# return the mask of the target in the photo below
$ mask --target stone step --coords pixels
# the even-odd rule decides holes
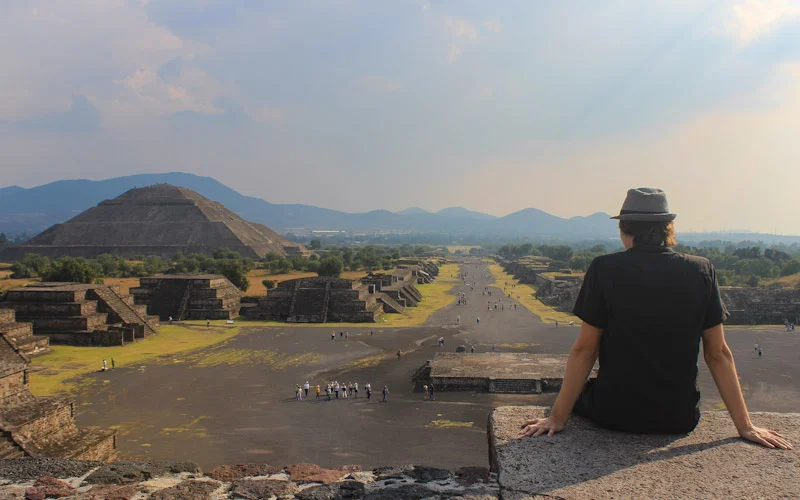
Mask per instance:
[[[2,322],[0,325],[0,333],[10,337],[15,337],[19,338],[29,336],[33,334],[33,327],[31,323],[27,322]]]
[[[519,436],[521,422],[547,416],[549,408],[530,406],[496,408],[489,417],[489,449],[491,470],[497,473],[503,499],[518,500],[524,498],[649,498],[673,499],[694,498],[800,498],[800,457],[797,449],[784,451],[765,448],[740,439],[727,412],[703,412],[698,427],[688,435],[642,435],[607,430],[573,414],[563,432],[551,437],[528,438]],[[800,440],[800,413],[754,413],[750,415],[755,425],[775,430],[796,445]]]
[[[0,460],[9,459],[21,458],[25,456],[24,450],[14,443],[9,432],[0,432]]]
[[[45,353],[49,350],[49,338],[45,336],[39,336],[29,335],[19,338],[11,338],[7,337],[18,351],[28,356],[32,356]]]

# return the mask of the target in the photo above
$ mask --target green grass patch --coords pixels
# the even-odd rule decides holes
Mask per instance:
[[[579,318],[569,313],[558,311],[538,300],[535,296],[536,291],[533,286],[526,284],[522,284],[511,275],[506,273],[500,265],[496,264],[490,264],[489,268],[495,278],[494,286],[503,290],[506,297],[510,292],[515,299],[517,294],[521,297],[517,300],[527,309],[541,319],[544,323],[551,323],[557,321],[561,323],[567,323],[573,320],[577,325],[581,322]],[[512,284],[516,284],[516,288],[511,287]],[[507,282],[508,286],[504,286]]]
[[[474,423],[472,422],[465,422],[446,420],[434,420],[424,427],[431,428],[469,428],[473,427]]]
[[[103,358],[107,360],[110,369],[112,357],[118,367],[128,367],[157,362],[166,363],[172,362],[175,355],[215,345],[233,338],[244,324],[228,325],[223,321],[212,321],[212,327],[206,327],[204,322],[163,325],[159,328],[159,334],[142,341],[118,347],[98,347],[52,346],[50,353],[34,358],[31,364],[30,387],[34,395],[45,396],[60,394],[75,394],[97,380],[85,381],[78,380],[83,376],[100,370]]]

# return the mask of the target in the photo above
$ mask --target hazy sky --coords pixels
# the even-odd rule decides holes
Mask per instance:
[[[33,186],[64,178],[100,179],[133,173],[180,171],[212,176],[246,194],[281,203],[305,203],[348,211],[417,206],[433,210],[456,205],[500,215],[533,206],[564,217],[619,209],[628,187],[655,186],[666,189],[680,230],[742,229],[800,234],[797,202],[800,174],[800,0],[680,1],[437,1],[75,0],[2,0],[0,8],[0,185]]]

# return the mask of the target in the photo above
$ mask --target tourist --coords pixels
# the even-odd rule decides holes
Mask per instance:
[[[102,371],[107,371],[107,362],[104,358],[102,361]]]
[[[331,385],[329,384],[327,385],[326,386],[326,392],[327,400],[330,401],[331,401],[331,391],[332,393]]]
[[[316,399],[320,399],[321,393],[321,389],[319,385],[316,385]]]
[[[302,401],[302,389],[300,385],[296,384],[295,393],[296,391],[296,400],[301,401]]]
[[[439,340],[439,345],[440,347],[444,346],[445,342],[444,337],[440,337]]]
[[[344,399],[347,399],[348,397],[348,388],[346,383],[343,383],[341,387],[342,394]]]
[[[435,389],[433,384],[432,383],[429,387],[429,399],[433,401],[435,401]]]
[[[344,332],[342,331],[340,331],[340,340],[343,338]]]
[[[480,323],[480,319],[478,316],[476,319],[477,324],[479,325]]]
[[[173,322],[173,318],[174,317],[170,316],[168,318],[168,323],[171,324]]]
[[[423,387],[423,401],[426,401],[428,398],[429,393],[429,389],[427,384],[424,384]]]
[[[382,390],[383,400],[383,402],[387,402],[388,401],[388,397],[389,391],[387,386],[385,384]]]
[[[338,382],[336,382],[334,387],[335,395],[336,399],[340,399],[339,398],[340,387]]]
[[[763,352],[761,348],[759,348],[758,351],[758,357],[761,358],[762,356],[762,352]]]
[[[335,341],[335,332],[333,329],[331,332],[331,340],[334,341]]]
[[[357,398],[358,398],[358,384],[359,383],[355,382],[353,384],[354,397]]]
[[[741,437],[769,448],[791,449],[792,445],[777,432],[753,425],[742,393],[733,356],[725,339],[723,322],[730,316],[721,298],[714,267],[707,259],[678,253],[670,248],[676,245],[674,225],[665,194],[660,189],[630,189],[618,218],[621,242],[626,250],[594,258],[587,271],[573,311],[582,321],[581,331],[569,354],[561,389],[549,416],[524,422],[520,434],[530,436],[553,435],[564,430],[572,410],[602,427],[639,434],[686,434],[695,429],[700,418],[700,394],[697,387],[698,357],[701,341],[704,358],[734,425]],[[599,356],[600,368],[596,378],[588,378]]]
[[[305,394],[306,399],[308,397],[308,393],[310,386],[309,382],[307,380],[303,386],[303,387]]]
[[[754,351],[757,352],[759,348],[758,343],[754,344]]]
[[[365,386],[366,393],[367,395],[367,399],[370,400],[371,398],[371,384],[368,382]]]
[[[558,328],[559,324],[557,320],[555,320],[555,327]]]
[[[495,346],[493,343],[491,348],[492,350],[492,352],[495,352]]]
[[[473,344],[471,347],[471,353],[475,353],[475,347]]]
[[[457,315],[457,325],[460,325],[460,315]]]
[[[111,369],[113,370],[115,367],[115,362],[114,358],[111,358]]]
[[[349,338],[349,331],[346,331],[345,334],[345,340],[348,340]]]
[[[401,352],[399,349],[396,354],[398,361],[401,359]]]
[[[371,337],[374,336],[374,331],[372,328],[370,331],[370,335]]]

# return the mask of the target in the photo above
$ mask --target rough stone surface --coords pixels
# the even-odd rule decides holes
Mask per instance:
[[[263,498],[277,497],[294,494],[299,490],[295,482],[270,479],[243,479],[235,482],[233,486],[233,492],[235,496],[250,500],[257,500]]]
[[[421,465],[409,466],[382,467],[373,472],[363,472],[359,465],[347,465],[332,469],[325,469],[312,464],[298,464],[279,469],[263,464],[246,464],[214,468],[216,478],[248,474],[232,481],[215,480],[199,472],[193,464],[174,462],[141,462],[128,461],[105,465],[94,464],[97,470],[74,476],[42,477],[35,482],[29,479],[13,480],[0,479],[0,500],[63,498],[70,500],[142,500],[146,498],[160,500],[209,499],[358,500],[367,499],[380,500],[427,499],[498,500],[499,488],[493,476],[486,477],[486,468],[470,467],[460,469],[456,476],[449,471]],[[70,468],[68,460],[62,459],[49,464],[49,470],[61,470],[71,474],[83,468],[77,467]],[[36,461],[32,459],[8,460],[17,464],[20,470],[29,470]],[[108,484],[94,484],[81,478],[88,474],[94,480],[110,481]],[[312,479],[329,479],[335,475],[339,479],[322,484]],[[289,478],[293,474],[294,478],[303,478],[302,485]],[[476,482],[468,483],[468,477],[474,477]],[[376,481],[376,475],[381,475],[384,479]]]
[[[90,461],[70,460],[47,458],[27,458],[18,460],[0,460],[0,479],[15,481],[23,481],[36,479],[45,476],[50,476],[62,478],[77,477],[83,476],[93,469],[101,465],[101,462]]]
[[[348,474],[345,471],[325,469],[313,464],[296,464],[286,468],[286,471],[292,480],[299,483],[329,483],[339,481]]]
[[[302,491],[295,496],[300,500],[340,500],[351,499],[356,500],[365,498],[366,490],[364,484],[356,481],[348,481],[344,482],[315,486]]]
[[[266,476],[278,473],[282,470],[267,464],[237,464],[232,466],[227,465],[214,468],[206,473],[207,476],[219,481],[226,482],[230,482],[247,477],[254,476]]]
[[[186,480],[173,487],[163,489],[150,496],[151,500],[199,500],[211,498],[211,493],[220,488],[221,484],[217,481],[195,480]]]
[[[198,473],[200,470],[196,464],[185,462],[150,462],[118,461],[101,467],[86,478],[85,482],[91,484],[127,484],[140,482],[148,480],[154,477],[164,476],[171,473],[175,474],[183,472]]]
[[[541,407],[502,407],[494,410],[489,419],[491,467],[498,474],[503,499],[518,499],[540,496],[571,498],[790,498],[800,498],[800,452],[798,448],[788,451],[766,449],[738,438],[727,412],[704,412],[697,429],[692,434],[676,436],[628,434],[601,429],[591,422],[576,416],[571,417],[566,431],[553,437],[519,438],[520,424],[526,420],[545,416],[548,409]],[[800,414],[752,413],[755,425],[775,429],[794,443],[800,443]]]

